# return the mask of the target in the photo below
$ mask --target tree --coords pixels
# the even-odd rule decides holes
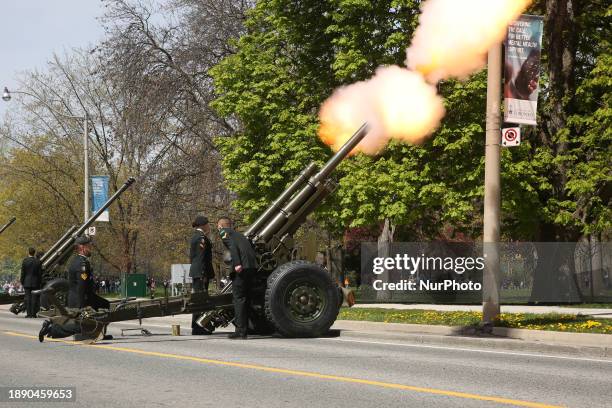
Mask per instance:
[[[419,13],[419,1],[345,1],[326,2],[307,1],[291,2],[275,0],[259,2],[246,21],[247,33],[236,42],[237,53],[227,58],[212,70],[219,98],[213,103],[221,115],[238,120],[242,126],[233,137],[216,139],[223,156],[224,173],[230,187],[238,196],[237,206],[251,219],[288,184],[309,160],[321,162],[330,154],[316,136],[319,106],[337,86],[369,77],[378,65],[401,64]],[[340,232],[347,226],[376,225],[387,219],[400,226],[404,237],[435,236],[442,223],[449,222],[474,230],[474,220],[482,193],[481,185],[483,137],[481,114],[484,110],[484,78],[481,73],[466,83],[447,81],[440,85],[440,90],[447,98],[448,119],[436,135],[423,146],[416,147],[393,143],[378,157],[359,156],[340,167],[341,189],[319,215],[328,227]]]
[[[225,172],[230,188],[238,194],[237,206],[250,217],[262,210],[310,159],[321,162],[330,152],[316,138],[318,107],[336,86],[369,77],[378,65],[402,62],[418,16],[419,1],[350,1],[320,2],[260,1],[246,22],[247,32],[236,43],[237,53],[225,59],[212,71],[219,96],[213,104],[223,116],[238,120],[242,126],[232,138],[218,138]],[[575,240],[585,232],[609,230],[610,171],[609,118],[606,57],[610,45],[604,34],[610,13],[601,1],[579,2],[566,0],[539,2],[532,11],[545,14],[544,62],[542,78],[541,125],[533,131],[527,131],[527,141],[522,147],[503,151],[503,237],[516,239]],[[476,238],[481,232],[485,82],[482,72],[463,83],[451,80],[437,85],[446,102],[447,116],[434,136],[420,147],[392,143],[377,157],[359,156],[340,167],[341,186],[332,204],[318,213],[330,228],[381,224],[385,219],[391,219],[401,237],[413,239],[438,237],[445,224]]]
[[[11,116],[16,120],[18,114],[24,118],[20,127],[6,128],[1,141],[7,154],[2,162],[6,175],[22,182],[9,185],[1,191],[8,196],[15,196],[21,187],[27,192],[43,182],[43,175],[48,175],[46,187],[52,191],[74,191],[70,208],[60,204],[52,209],[64,217],[50,217],[52,208],[43,206],[43,211],[30,213],[29,218],[34,225],[52,219],[66,224],[57,232],[44,229],[38,235],[31,227],[21,231],[26,237],[44,235],[44,245],[57,239],[68,225],[81,221],[79,208],[83,195],[81,123],[62,115],[88,115],[92,124],[90,154],[91,173],[110,175],[111,194],[129,176],[135,176],[138,182],[111,207],[111,223],[98,225],[97,247],[106,270],[151,272],[168,269],[171,262],[185,262],[184,241],[195,213],[204,212],[212,218],[216,215],[227,214],[231,197],[223,184],[216,150],[211,135],[222,133],[230,126],[213,113],[208,104],[212,97],[211,80],[206,71],[219,59],[231,52],[226,38],[237,35],[242,26],[243,10],[249,7],[249,2],[226,0],[180,0],[157,3],[138,1],[109,0],[103,21],[107,37],[92,50],[74,50],[62,58],[55,57],[46,71],[26,74],[21,88],[35,96],[15,100],[23,106]],[[20,178],[18,157],[30,152],[33,160],[42,167],[52,160],[49,151],[66,152],[61,157],[74,172],[71,179],[54,176],[49,170],[39,174],[32,172],[32,180]],[[23,204],[24,213],[30,204],[27,199]],[[11,239],[10,246],[24,245]],[[46,202],[53,202],[59,198],[53,196]]]

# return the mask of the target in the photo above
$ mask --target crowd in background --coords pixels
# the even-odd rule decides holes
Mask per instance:
[[[7,281],[3,282],[1,286],[3,293],[7,293],[11,295],[13,295],[19,293],[23,293],[23,288],[21,284],[18,280],[14,280],[16,281]]]
[[[99,277],[95,279],[95,289],[97,293],[104,294],[119,293],[120,291],[121,279],[114,277],[110,278],[106,277],[101,278]]]

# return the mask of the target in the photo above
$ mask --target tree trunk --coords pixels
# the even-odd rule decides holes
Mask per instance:
[[[548,73],[547,110],[542,111],[540,123],[540,144],[551,147],[553,155],[557,157],[567,154],[569,146],[567,141],[559,137],[567,128],[567,119],[574,111],[576,55],[577,35],[575,28],[576,0],[544,0],[545,11],[544,24],[544,45],[547,56],[546,68]],[[534,279],[530,302],[576,302],[581,301],[575,270],[575,244],[581,233],[571,227],[555,225],[552,220],[544,220],[539,227],[538,242],[568,242],[562,245],[537,245],[538,253],[537,265],[534,271]],[[562,161],[553,167],[549,176],[552,188],[547,197],[542,197],[543,201],[553,200],[562,201],[566,200],[567,167]]]
[[[383,228],[378,239],[378,257],[382,257],[386,258],[390,256],[391,250],[391,244],[394,238],[395,227],[389,219],[385,217]],[[391,291],[377,291],[376,296],[376,301],[383,302],[391,300]],[[377,277],[384,282],[389,282],[392,271],[386,270]]]

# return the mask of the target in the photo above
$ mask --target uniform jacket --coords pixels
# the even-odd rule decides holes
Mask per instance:
[[[220,233],[223,242],[230,252],[232,260],[232,265],[233,267],[241,265],[243,269],[257,269],[257,263],[256,254],[249,240],[242,234],[230,228],[224,228]]]
[[[24,259],[22,263],[21,270],[21,275],[20,282],[24,288],[32,289],[36,289],[40,288],[42,277],[42,264],[39,259],[33,256],[29,256]]]
[[[91,265],[88,258],[82,255],[76,255],[72,259],[68,269],[68,273],[69,289],[67,306],[73,308],[82,308],[86,306],[93,306],[95,294],[94,282],[93,278]]]
[[[193,278],[200,278],[204,277],[211,278],[215,277],[212,261],[212,244],[208,237],[201,230],[196,229],[190,241],[190,262],[191,264],[189,272],[189,276]]]

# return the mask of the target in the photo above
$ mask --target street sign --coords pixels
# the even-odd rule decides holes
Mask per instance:
[[[502,146],[507,147],[511,147],[520,145],[520,138],[521,140],[520,131],[520,127],[514,127],[510,128],[502,128]]]
[[[87,235],[91,236],[95,236],[96,234],[96,228],[95,226],[91,226],[87,228],[89,229],[88,230]]]

